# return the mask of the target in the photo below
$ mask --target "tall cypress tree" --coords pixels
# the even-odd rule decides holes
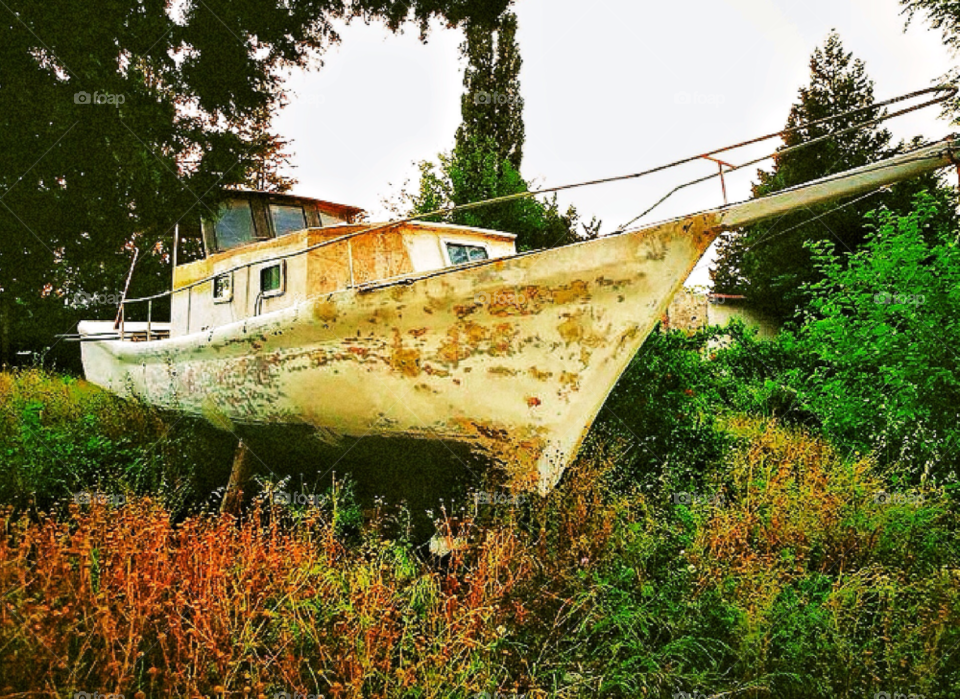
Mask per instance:
[[[799,90],[799,99],[791,108],[785,129],[800,129],[787,135],[771,170],[759,172],[752,196],[759,197],[888,157],[901,147],[892,147],[890,132],[875,125],[844,134],[839,133],[857,124],[881,117],[881,110],[875,108],[874,83],[868,76],[863,62],[845,50],[838,33],[832,32],[823,46],[815,50],[810,61],[810,84]],[[892,193],[868,199],[837,211],[833,210],[842,202],[797,212],[726,235],[720,242],[718,260],[711,272],[716,292],[745,294],[757,305],[782,318],[791,316],[805,300],[804,285],[819,279],[806,243],[825,239],[832,241],[840,252],[853,252],[863,244],[868,224],[863,216],[881,203],[896,208],[908,207],[914,193],[923,188],[937,188],[936,176],[930,176],[896,186]],[[862,108],[867,110],[854,116],[841,117],[825,124],[803,128],[805,124]],[[826,135],[835,137],[797,150],[787,150]],[[818,221],[809,220],[824,214]]]
[[[468,23],[465,30],[466,38],[461,50],[467,63],[464,78],[464,93],[461,99],[462,123],[456,134],[456,149],[471,149],[474,143],[487,141],[493,143],[498,161],[508,160],[516,171],[521,169],[525,131],[523,116],[524,102],[521,95],[519,77],[522,61],[516,39],[517,19],[515,13],[509,12],[501,16],[492,27],[480,20]]]
[[[420,162],[420,185],[415,193],[401,192],[401,202],[393,208],[399,213],[423,213],[454,205],[461,205],[527,191],[528,185],[520,173],[525,135],[519,77],[522,61],[516,39],[517,18],[511,11],[491,20],[483,18],[467,22],[461,54],[466,61],[464,91],[461,100],[462,122],[457,131],[453,151],[439,155],[439,163]],[[575,206],[562,212],[554,195],[544,201],[527,199],[455,213],[439,218],[451,223],[517,233],[517,248],[522,251],[552,247],[594,237],[598,234],[600,225],[596,219],[582,226]]]

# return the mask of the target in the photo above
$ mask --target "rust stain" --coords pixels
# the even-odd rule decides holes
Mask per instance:
[[[415,329],[411,329],[407,333],[416,338],[420,338],[430,331],[428,328],[419,328]]]
[[[482,295],[487,306],[489,314],[496,317],[515,316],[526,316],[538,313],[543,303],[538,302],[542,293],[536,286],[529,286],[521,289],[507,288],[498,289]]]
[[[489,352],[490,356],[502,356],[515,354],[514,343],[515,339],[519,333],[519,329],[508,323],[497,325],[491,338],[491,346]]]
[[[447,338],[440,346],[438,352],[438,357],[442,362],[455,367],[459,364],[459,362],[468,358],[473,354],[473,349],[461,340],[461,333],[459,328],[455,327],[449,330],[447,334]]]
[[[517,375],[519,373],[517,371],[508,367],[500,366],[496,366],[488,368],[488,373],[493,374],[499,376],[505,376],[512,377]]]
[[[421,371],[420,360],[421,362],[421,352],[417,349],[408,349],[403,347],[402,340],[399,330],[395,330],[393,348],[389,362],[390,366],[395,370],[409,377],[416,377],[420,375]]]
[[[535,397],[528,397],[526,400],[528,407],[532,408],[540,406],[542,402],[539,398]]]
[[[328,324],[336,321],[339,315],[338,311],[334,303],[327,301],[317,301],[313,307],[313,315],[316,320]]]
[[[580,361],[583,367],[588,368],[592,353],[590,350],[585,347],[581,347],[580,357]]]
[[[561,337],[567,345],[579,341],[583,336],[583,328],[581,324],[582,313],[576,313],[578,314],[568,315],[566,320],[559,325],[557,329]]]
[[[621,352],[639,335],[640,331],[639,327],[634,326],[622,333],[619,338],[617,344],[617,353]]]
[[[561,373],[559,380],[562,385],[574,391],[579,391],[580,387],[580,378],[578,374],[576,374],[565,371]]]
[[[479,421],[457,416],[451,420],[457,431],[474,444],[477,451],[490,458],[506,477],[506,485],[515,492],[528,492],[536,489],[539,478],[539,461],[547,447],[547,442],[535,427],[511,428],[488,421]]]
[[[529,369],[530,375],[535,379],[539,381],[545,381],[549,379],[553,376],[553,372],[545,371],[540,371],[534,366]]]
[[[554,303],[564,305],[580,300],[590,300],[587,281],[577,280],[569,284],[553,290],[552,293],[552,299]]]
[[[475,304],[459,305],[454,306],[453,310],[457,317],[462,320],[464,318],[476,312],[481,308],[481,304],[473,303]]]

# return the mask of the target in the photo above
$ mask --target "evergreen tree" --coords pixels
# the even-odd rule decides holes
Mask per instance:
[[[752,196],[759,197],[889,157],[904,146],[892,147],[890,132],[875,125],[842,134],[850,127],[882,116],[881,110],[875,108],[874,85],[866,73],[864,63],[845,50],[837,33],[832,32],[823,46],[815,49],[810,62],[811,77],[809,85],[799,90],[799,100],[792,106],[785,129],[799,129],[785,136],[771,171],[759,171]],[[743,294],[765,310],[782,318],[790,317],[804,301],[803,285],[820,280],[807,243],[827,239],[845,254],[861,248],[869,230],[863,214],[882,203],[898,210],[907,210],[915,193],[921,189],[938,187],[935,175],[894,186],[893,190],[835,211],[844,201],[800,211],[725,235],[719,243],[717,262],[711,273],[717,293]],[[853,116],[840,117],[822,125],[803,127],[812,122],[860,109],[866,110]],[[835,137],[795,150],[791,149],[826,135]]]
[[[437,163],[426,161],[419,163],[420,181],[416,192],[401,191],[401,201],[392,207],[395,212],[403,214],[420,214],[527,191],[528,185],[520,173],[525,135],[519,77],[522,61],[516,40],[517,20],[513,13],[506,13],[492,22],[475,20],[467,23],[461,54],[466,61],[463,95],[461,99],[462,122],[457,131],[453,151],[441,154]],[[596,237],[601,224],[595,219],[583,225],[574,206],[562,212],[554,195],[544,201],[529,198],[433,218],[451,223],[516,233],[518,251],[548,248]]]
[[[943,44],[949,49],[956,59],[960,54],[960,5],[954,0],[899,0],[908,17],[908,23],[918,14],[925,15],[931,25],[941,31]],[[945,111],[952,119],[954,124],[960,123],[960,97],[955,97],[947,106]],[[941,84],[948,84],[955,85],[960,83],[960,66],[953,66],[940,80]]]
[[[466,61],[464,80],[465,90],[461,100],[462,123],[456,134],[455,149],[460,150],[473,148],[475,144],[487,141],[494,145],[498,162],[509,161],[515,171],[521,169],[525,129],[522,115],[524,103],[521,95],[519,77],[522,61],[516,40],[517,20],[515,13],[509,12],[503,15],[493,28],[479,21],[467,23],[465,31],[466,39],[460,50]]]

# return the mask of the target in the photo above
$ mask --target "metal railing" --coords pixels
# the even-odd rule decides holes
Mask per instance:
[[[624,233],[626,228],[651,212],[673,194],[686,187],[720,177],[726,206],[726,175],[775,157],[783,153],[806,147],[870,126],[874,126],[887,120],[941,103],[956,97],[959,90],[954,86],[948,85],[924,89],[868,106],[721,148],[633,174],[523,192],[468,204],[451,206],[385,223],[369,225],[359,224],[361,229],[348,234],[310,245],[304,248],[236,265],[180,287],[147,297],[127,299],[125,287],[115,322],[121,341],[126,338],[126,305],[131,304],[147,303],[146,340],[152,339],[152,301],[169,297],[182,293],[187,293],[187,330],[189,330],[192,290],[200,286],[211,283],[219,277],[246,269],[249,287],[250,268],[296,257],[333,245],[347,243],[349,282],[340,291],[357,288],[351,242],[353,238],[425,219],[582,187],[635,179],[698,161],[708,161],[718,165],[718,172],[678,186],[639,216],[616,230],[615,234]],[[718,160],[717,155],[745,147],[859,114],[875,114],[886,106],[912,100],[928,94],[937,95],[917,105],[875,117],[833,133],[736,165]],[[137,250],[127,280],[128,288],[137,258]],[[310,228],[305,231],[327,230],[322,228]],[[486,260],[475,264],[486,264],[492,261]]]

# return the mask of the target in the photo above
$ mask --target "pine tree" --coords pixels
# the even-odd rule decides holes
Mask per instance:
[[[815,50],[810,61],[810,84],[799,91],[799,98],[790,111],[785,129],[799,129],[785,136],[771,171],[759,171],[752,196],[759,197],[888,157],[904,146],[892,147],[890,131],[874,125],[843,134],[849,127],[881,117],[883,112],[875,107],[874,84],[867,74],[863,62],[845,50],[838,34],[832,31],[824,45]],[[724,235],[719,244],[717,261],[711,273],[716,292],[746,295],[759,307],[782,318],[790,317],[805,301],[804,285],[819,280],[807,243],[828,239],[844,254],[861,248],[868,228],[863,214],[882,204],[896,208],[908,207],[916,190],[937,187],[936,177],[930,176],[896,186],[891,193],[876,196],[836,211],[843,202],[792,213],[775,220]],[[866,111],[805,129],[805,124],[859,109]],[[796,150],[791,149],[825,135],[836,137]],[[817,221],[809,219],[826,214]]]

